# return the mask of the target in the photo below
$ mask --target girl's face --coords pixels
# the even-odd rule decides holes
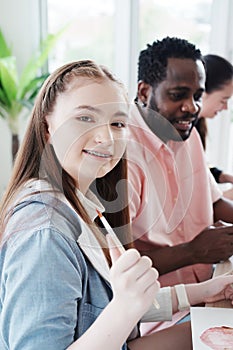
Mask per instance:
[[[75,181],[78,188],[85,194],[92,181],[99,177],[102,177],[114,168],[124,153],[126,146],[126,135],[128,116],[128,105],[122,89],[117,84],[107,80],[103,80],[98,82],[85,78],[79,78],[77,82],[70,83],[70,88],[64,93],[60,94],[57,99],[53,112],[47,118],[49,137],[49,142],[53,145],[57,158],[62,166],[72,177]]]
[[[202,100],[202,107],[201,111],[200,116],[207,118],[214,118],[218,112],[229,109],[228,108],[228,101],[231,96],[232,96],[233,92],[233,81],[231,81],[223,86],[223,88],[212,92],[208,94],[204,92]]]

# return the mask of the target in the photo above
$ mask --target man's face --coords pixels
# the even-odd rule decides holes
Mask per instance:
[[[157,124],[157,132],[156,127],[152,129],[162,140],[166,142],[170,140],[180,141],[185,140],[189,137],[192,129],[195,123],[201,108],[201,99],[205,86],[205,71],[201,60],[195,61],[191,59],[169,58],[168,61],[166,78],[154,88],[150,87],[147,100],[147,116],[149,119],[156,118],[157,120],[157,116],[153,111],[157,111],[163,118],[160,117],[160,121]]]

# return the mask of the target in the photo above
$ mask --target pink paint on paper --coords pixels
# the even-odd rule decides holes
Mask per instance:
[[[220,327],[212,327],[207,329],[201,334],[200,338],[204,344],[210,347],[211,349],[216,350],[233,350],[233,327],[222,326]]]

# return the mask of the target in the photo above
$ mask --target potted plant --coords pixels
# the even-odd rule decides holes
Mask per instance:
[[[7,43],[1,30],[0,31],[0,116],[5,119],[10,129],[12,142],[12,161],[14,161],[19,145],[19,117],[22,111],[25,107],[31,109],[35,98],[42,84],[48,75],[49,74],[41,74],[40,70],[47,60],[49,54],[63,31],[60,31],[56,34],[49,34],[43,42],[38,50],[31,58],[24,68],[21,75],[19,76],[16,63],[16,59]]]

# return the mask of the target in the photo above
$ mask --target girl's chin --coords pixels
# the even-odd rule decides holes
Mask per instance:
[[[112,167],[108,167],[110,166],[106,167],[102,167],[98,172],[96,178],[100,178],[103,177],[112,170]]]
[[[97,172],[97,174],[96,178],[100,178],[105,176],[108,173],[115,167],[118,162],[116,159],[114,161],[106,163],[106,165],[101,166]]]

